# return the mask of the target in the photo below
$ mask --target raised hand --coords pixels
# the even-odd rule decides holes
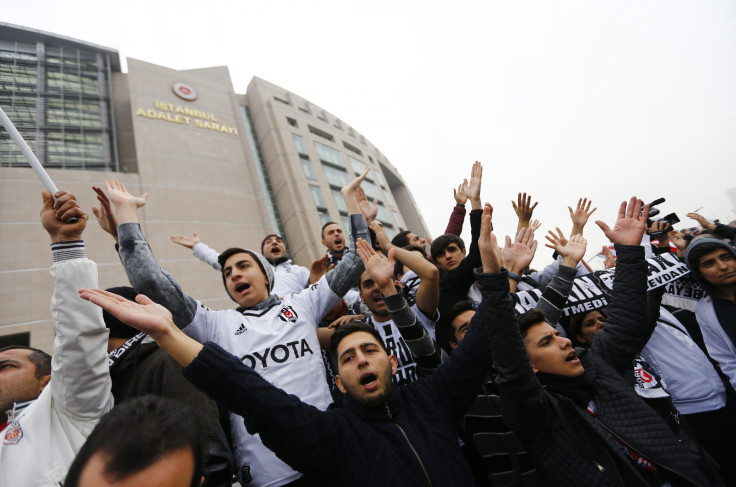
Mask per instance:
[[[678,257],[684,257],[684,253],[686,249],[687,245],[687,241],[685,240],[684,235],[680,232],[675,230],[671,230],[668,235],[669,240],[674,244],[677,249],[677,253]]]
[[[569,211],[573,226],[571,235],[581,234],[582,236],[584,226],[585,226],[589,218],[597,209],[597,208],[590,209],[592,202],[586,198],[580,198],[578,201],[577,206],[575,210],[568,206]]]
[[[382,251],[386,251],[387,252],[390,248],[394,247],[384,229],[381,222],[377,220],[374,220],[368,223],[368,227],[375,233],[377,241]]]
[[[182,246],[192,249],[196,244],[201,243],[197,233],[193,232],[192,237],[185,236],[181,235],[173,235],[170,237],[173,242]]]
[[[145,205],[148,198],[148,194],[144,194],[140,196],[134,196],[128,192],[123,183],[116,179],[105,180],[105,186],[109,199],[115,207],[116,218],[119,224],[126,223],[133,223],[138,221],[137,213],[137,209]]]
[[[540,228],[542,224],[539,220],[535,219],[530,222],[529,227],[534,232],[535,232]]]
[[[578,234],[572,236],[564,245],[560,245],[557,250],[559,254],[563,256],[563,260],[562,265],[569,267],[577,267],[578,263],[583,259],[587,246],[587,241],[582,235]]]
[[[355,197],[362,214],[363,214],[365,218],[367,223],[369,223],[376,219],[378,212],[378,204],[375,198],[373,204],[371,204],[366,195],[362,187],[358,186],[355,191]]]
[[[534,232],[528,228],[521,228],[512,244],[510,237],[506,236],[503,252],[505,266],[512,272],[519,274],[528,267],[534,257],[537,246],[537,242],[534,238]]]
[[[512,201],[512,206],[518,218],[517,233],[521,231],[522,228],[529,227],[531,218],[534,210],[538,204],[538,201],[531,205],[531,195],[527,195],[526,193],[518,193],[517,202]]]
[[[164,307],[151,301],[148,297],[140,294],[136,297],[136,302],[130,301],[116,294],[98,289],[80,289],[79,293],[81,297],[93,303],[125,323],[149,335],[155,339],[163,333],[169,331],[171,327],[176,328],[173,322],[171,313]]]
[[[616,266],[616,260],[613,254],[608,246],[604,245],[601,252],[604,256],[604,264],[605,268],[611,268]]]
[[[383,296],[396,294],[394,282],[394,270],[396,263],[394,256],[394,249],[389,249],[388,258],[382,254],[375,251],[370,244],[370,243],[362,239],[358,239],[356,243],[356,250],[364,265],[365,269],[380,289]]]
[[[612,229],[605,222],[598,220],[595,222],[601,229],[609,240],[615,244],[632,245],[640,245],[642,237],[647,228],[647,221],[649,213],[649,205],[643,205],[643,201],[635,197],[631,197],[628,203],[624,200],[620,206],[617,221]]]
[[[81,208],[78,203],[74,194],[63,191],[59,191],[54,195],[56,200],[52,197],[51,193],[47,191],[42,191],[42,197],[43,205],[40,213],[42,225],[50,235],[52,242],[73,241],[82,239],[82,234],[86,226],[88,216]],[[71,218],[77,218],[76,223],[66,223]]]
[[[484,207],[481,221],[480,236],[479,234],[478,245],[481,258],[483,273],[499,273],[502,265],[502,259],[503,255],[497,244],[496,238],[492,231],[492,217],[493,207],[487,202]]]
[[[92,188],[97,194],[97,198],[100,203],[100,207],[92,207],[92,210],[101,228],[106,232],[113,236],[116,242],[118,241],[117,230],[118,222],[112,209],[110,201],[104,191],[100,188],[93,185]]]
[[[473,165],[469,182],[465,188],[465,194],[471,202],[471,209],[481,209],[481,202],[480,197],[483,169],[482,164],[477,160]]]
[[[699,214],[694,212],[685,214],[687,217],[696,220],[704,230],[714,230],[717,224],[709,222],[706,218]]]
[[[197,357],[203,346],[179,330],[173,322],[171,313],[165,308],[153,302],[144,295],[138,295],[135,303],[115,294],[97,289],[80,289],[79,292],[81,297],[99,306],[123,322],[149,335],[157,342],[159,346],[182,366],[187,366]]]
[[[129,193],[122,182],[117,179],[113,179],[109,180],[105,180],[106,189],[109,194],[109,198],[115,206],[126,204],[133,205],[137,208],[145,206],[148,198],[148,194],[144,194],[140,196],[135,196]]]
[[[309,281],[311,285],[317,282],[330,270],[334,268],[334,264],[330,264],[328,268],[328,262],[329,260],[327,254],[321,258],[314,261],[310,269],[310,274]]]
[[[453,194],[456,204],[463,206],[467,203],[468,197],[466,191],[468,184],[468,180],[464,178],[463,183],[461,183],[457,189],[453,188]]]
[[[661,248],[669,248],[669,233],[672,229],[669,223],[661,220],[653,222],[651,227],[648,230],[650,237],[658,240],[657,246]]]
[[[550,242],[545,244],[546,247],[553,249],[559,253],[559,248],[565,246],[568,241],[559,227],[556,227],[557,235],[551,230],[548,231],[548,235],[544,237]]]

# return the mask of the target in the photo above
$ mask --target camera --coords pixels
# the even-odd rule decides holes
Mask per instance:
[[[660,214],[660,209],[654,207],[665,202],[665,198],[661,197],[661,198],[656,199],[649,204],[650,209],[649,212],[649,217],[647,221],[647,228],[651,227],[655,221],[665,221],[670,227],[658,232],[652,233],[651,236],[656,238],[665,234],[670,230],[674,228],[674,225],[680,222],[680,220],[675,213],[671,213],[659,219],[652,219]]]

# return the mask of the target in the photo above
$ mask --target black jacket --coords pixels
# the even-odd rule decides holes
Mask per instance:
[[[674,485],[713,485],[717,480],[710,463],[703,458],[699,446],[683,433],[676,435],[639,396],[621,375],[631,367],[632,359],[648,340],[646,281],[647,269],[642,247],[617,246],[617,265],[612,298],[606,328],[597,335],[590,351],[577,350],[586,372],[594,379],[596,389],[593,395],[596,412],[595,417],[565,397],[550,392],[542,386],[533,371],[514,316],[513,303],[507,291],[489,297],[487,312],[492,319],[490,329],[493,360],[498,375],[496,379],[504,405],[504,416],[528,450],[541,476],[552,485],[649,485],[648,481],[625,454],[609,433],[613,433],[636,452],[653,462],[661,474]]]
[[[235,462],[225,433],[218,420],[218,408],[216,403],[194,387],[183,377],[181,366],[154,343],[143,343],[139,335],[109,355],[110,371],[112,382],[112,393],[117,404],[129,398],[152,394],[182,401],[191,407],[202,430],[207,435],[208,455],[206,466],[207,472],[204,487],[231,486]]]
[[[449,359],[430,376],[407,385],[393,386],[388,401],[377,407],[366,407],[345,396],[343,406],[321,411],[274,387],[235,357],[209,342],[185,371],[185,376],[197,386],[244,418],[248,432],[260,434],[262,442],[293,468],[301,472],[316,485],[359,486],[458,486],[473,485],[473,480],[458,441],[456,426],[472,401],[490,366],[490,356],[486,325],[482,309],[475,316],[463,341]],[[489,280],[489,276],[477,275],[483,292]]]

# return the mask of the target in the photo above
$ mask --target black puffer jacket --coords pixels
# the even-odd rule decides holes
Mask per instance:
[[[496,381],[503,401],[505,418],[527,448],[542,478],[556,486],[579,485],[620,486],[629,485],[651,485],[651,477],[644,477],[609,434],[613,433],[633,450],[653,462],[659,473],[674,485],[713,485],[718,479],[709,462],[703,458],[699,446],[683,433],[676,436],[657,414],[640,399],[621,374],[630,368],[633,357],[644,345],[650,333],[647,326],[646,278],[647,270],[643,247],[617,246],[617,265],[609,316],[605,330],[598,334],[590,351],[577,350],[586,372],[594,379],[596,391],[592,397],[597,411],[595,417],[565,397],[551,393],[541,385],[534,373],[514,316],[513,304],[507,292],[494,295],[487,309],[493,322],[489,330],[493,360],[498,375]]]

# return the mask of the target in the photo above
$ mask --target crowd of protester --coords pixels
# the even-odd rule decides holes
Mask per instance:
[[[678,231],[635,196],[595,223],[612,243],[600,252],[607,268],[594,271],[583,259],[587,248],[584,230],[595,209],[586,197],[570,208],[570,233],[558,227],[546,234],[546,247],[554,251],[544,269],[529,269],[538,247],[532,197],[522,192],[512,204],[519,220],[514,235],[496,239],[490,204],[481,202],[483,167],[476,161],[469,178],[452,190],[455,201],[445,233],[432,240],[407,230],[389,238],[361,187],[368,170],[342,189],[351,228],[330,221],[320,229],[326,253],[308,269],[291,262],[283,237],[266,234],[258,250],[234,246],[219,252],[202,242],[196,232],[170,238],[221,274],[225,291],[238,307],[213,311],[185,291],[158,263],[139,224],[138,213],[148,197],[131,195],[117,179],[93,188],[101,205],[92,210],[101,227],[113,237],[129,282],[104,290],[98,289],[96,264],[87,258],[83,236],[89,217],[71,193],[44,194],[40,221],[51,237],[53,292],[51,307],[55,336],[53,355],[21,345],[0,349],[0,486],[64,485],[251,486],[443,486],[524,485],[713,486],[736,485],[736,249],[736,225],[711,222],[696,213],[688,214],[700,227]],[[469,201],[470,243],[460,238]]]

